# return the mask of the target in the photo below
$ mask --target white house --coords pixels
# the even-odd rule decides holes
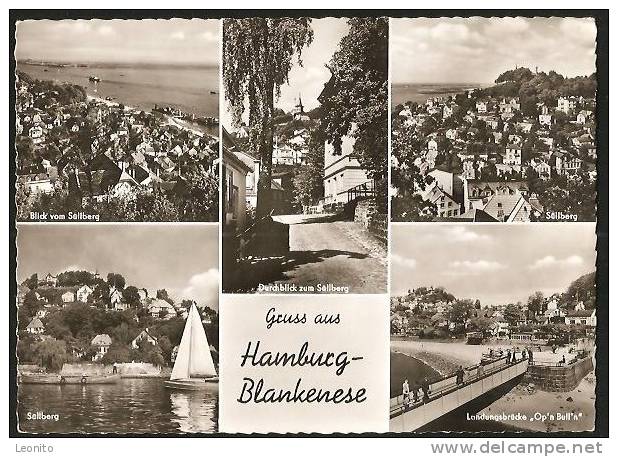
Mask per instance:
[[[584,325],[594,327],[596,327],[597,323],[596,316],[596,309],[591,310],[573,310],[568,312],[565,319],[566,323],[570,325]]]
[[[112,343],[111,337],[107,334],[100,334],[95,336],[91,342],[91,346],[93,346],[96,350],[96,352],[92,359],[94,361],[100,360],[108,351]]]
[[[168,302],[162,299],[156,299],[150,303],[147,308],[150,315],[155,318],[170,319],[176,316],[176,312],[173,306]]]
[[[40,318],[36,317],[34,317],[27,326],[26,329],[27,333],[34,335],[38,335],[44,333],[45,328],[44,327],[43,323],[41,322]]]
[[[325,145],[324,178],[323,176],[324,188],[324,202],[328,204],[335,203],[342,203],[344,204],[348,202],[348,191],[355,187],[370,183],[365,170],[361,166],[353,151],[355,141],[351,136],[346,136],[342,138],[340,154],[336,153],[334,146],[327,141]]]
[[[157,343],[157,339],[149,333],[149,329],[147,328],[141,332],[137,337],[132,340],[131,345],[134,348],[138,348],[141,342],[146,342],[154,347]]]
[[[521,147],[517,145],[512,144],[506,146],[505,150],[505,154],[503,162],[505,165],[520,166],[522,162],[522,151]]]
[[[65,303],[70,303],[75,301],[75,294],[74,292],[69,290],[69,291],[64,292],[61,296],[62,302]]]
[[[79,301],[83,303],[87,303],[89,296],[92,294],[93,290],[90,286],[86,285],[84,285],[78,289],[76,293],[77,301]]]
[[[223,180],[222,184],[223,204],[222,212],[224,228],[224,231],[239,231],[243,229],[246,221],[247,205],[247,196],[249,192],[253,198],[252,203],[257,206],[257,183],[259,175],[259,160],[254,160],[254,168],[248,166],[239,154],[238,148],[233,139],[225,129],[223,129],[223,151],[222,174]],[[248,182],[248,174],[251,174],[251,183]]]
[[[114,309],[118,310],[122,307],[122,303],[123,299],[122,292],[114,286],[113,285],[110,289],[109,293],[109,297],[111,308]]]

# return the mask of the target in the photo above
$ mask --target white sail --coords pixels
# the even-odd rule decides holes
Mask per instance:
[[[183,333],[170,379],[172,380],[183,379],[187,379],[193,377],[209,377],[216,376],[216,371],[205,332],[202,325],[196,306],[192,304]]]

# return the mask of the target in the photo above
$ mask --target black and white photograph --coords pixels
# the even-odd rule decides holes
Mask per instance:
[[[197,19],[143,20],[27,20],[16,23],[15,46],[16,74],[16,190],[17,220],[35,222],[137,222],[218,221],[219,182],[218,177],[219,139],[218,113],[220,21]]]
[[[379,17],[358,18],[264,18],[224,19],[223,24],[223,105],[222,109],[223,187],[222,220],[223,292],[232,293],[385,293],[387,280],[388,82],[388,19]]]
[[[399,222],[418,221],[479,222],[579,222],[596,220],[597,148],[596,94],[597,90],[596,59],[597,31],[594,18],[531,17],[447,18],[393,19],[391,25],[392,90],[391,220]]]
[[[392,228],[392,274],[390,315],[391,337],[390,430],[394,432],[581,432],[595,429],[596,373],[596,239],[594,223],[559,223],[501,225],[485,224],[399,224]],[[608,303],[597,303],[607,309]]]
[[[18,430],[29,433],[104,433],[125,434],[208,433],[218,431],[219,308],[218,229],[216,224],[150,225],[67,224],[30,224],[20,226],[17,243],[19,253],[17,310],[18,408]]]

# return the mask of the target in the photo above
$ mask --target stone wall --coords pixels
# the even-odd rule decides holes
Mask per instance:
[[[354,211],[354,221],[361,224],[367,229],[380,241],[385,244],[387,243],[388,235],[388,226],[387,215],[379,213],[375,202],[372,198],[371,200],[362,200],[358,202]]]
[[[553,366],[533,365],[528,367],[526,374],[524,378],[524,382],[534,384],[536,388],[547,391],[556,392],[567,392],[576,388],[584,377],[594,369],[591,357],[587,357],[584,359],[580,360],[573,364],[564,366]]]
[[[384,244],[386,245],[388,241],[388,216],[385,214],[375,213],[373,218],[370,220],[369,227],[370,232]]]
[[[372,200],[362,200],[357,203],[354,213],[354,221],[361,224],[366,228],[369,228],[370,223],[371,219],[375,213],[377,213],[376,203]]]

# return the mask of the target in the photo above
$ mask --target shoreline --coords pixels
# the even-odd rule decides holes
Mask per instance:
[[[200,130],[195,127],[193,127],[189,121],[180,120],[166,114],[160,113],[166,120],[166,125],[174,126],[183,130],[189,131],[196,135],[201,137],[206,135],[216,139],[217,137],[209,133]],[[88,102],[92,101],[104,104],[109,107],[118,107],[121,103],[125,108],[126,111],[133,112],[137,112],[142,111],[154,116],[152,110],[141,109],[134,106],[128,105],[116,100],[107,100],[99,96],[92,95],[87,93],[86,100]]]

